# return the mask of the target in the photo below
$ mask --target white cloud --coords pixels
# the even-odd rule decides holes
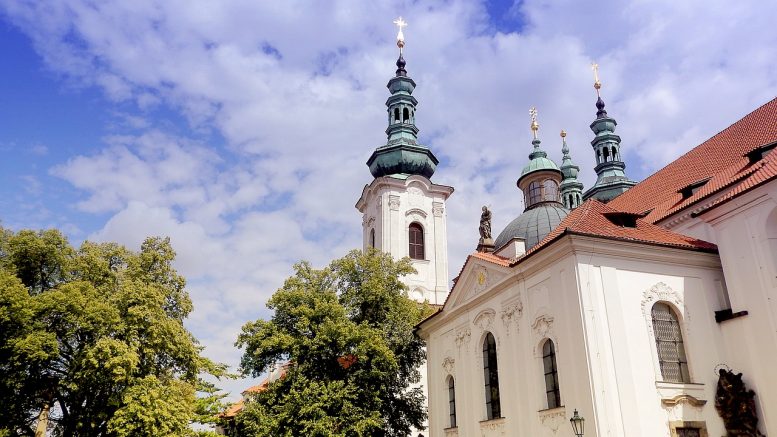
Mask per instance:
[[[544,148],[557,160],[560,156],[559,129],[566,128],[572,153],[587,186],[594,181],[589,124],[595,113],[590,61],[600,62],[608,112],[618,120],[629,174],[644,176],[777,94],[777,32],[769,21],[777,12],[777,4],[768,2],[678,1],[587,2],[528,0],[511,9],[526,21],[522,33],[495,33],[483,4],[471,1],[393,2],[249,2],[169,1],[97,2],[63,1],[4,3],[10,19],[29,34],[49,67],[73,82],[101,88],[109,99],[136,102],[138,110],[124,119],[145,134],[107,138],[105,148],[94,155],[73,157],[52,171],[86,193],[78,208],[112,216],[92,238],[114,240],[135,246],[148,234],[170,235],[179,254],[179,267],[190,279],[196,309],[189,323],[213,356],[236,365],[239,353],[231,346],[241,323],[264,313],[263,302],[281,283],[295,260],[310,259],[318,266],[360,244],[359,216],[353,206],[370,175],[364,163],[373,149],[384,141],[386,82],[393,73],[396,54],[390,20],[400,14],[408,19],[406,58],[410,75],[416,80],[421,136],[443,161],[433,180],[457,188],[448,205],[452,275],[476,243],[479,204],[492,205],[497,231],[524,209],[515,182],[530,150],[528,107],[538,106]],[[190,121],[192,130],[215,129],[227,143],[218,148],[152,127],[144,110],[161,105],[176,109]]]

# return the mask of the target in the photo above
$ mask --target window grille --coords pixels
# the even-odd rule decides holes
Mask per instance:
[[[416,223],[412,223],[409,227],[409,258],[423,260],[425,251],[424,244],[424,234],[423,229],[420,224]]]
[[[698,428],[682,427],[684,428],[675,428],[678,437],[701,437],[701,430],[702,429]]]
[[[652,307],[652,320],[659,361],[660,369],[663,380],[669,382],[678,382],[685,383],[690,382],[690,379],[686,355],[680,326],[678,318],[673,309],[667,304],[659,302]]]
[[[483,344],[483,361],[484,369],[485,391],[487,418],[489,420],[501,417],[500,397],[498,379],[497,356],[495,339],[491,333],[488,333]]]
[[[456,417],[455,389],[455,384],[453,376],[449,376],[448,379],[449,405],[449,426],[452,428],[457,426]]]
[[[543,357],[544,377],[546,390],[547,408],[556,408],[561,406],[559,382],[558,381],[558,375],[555,350],[554,344],[551,340],[547,340],[543,346]]]

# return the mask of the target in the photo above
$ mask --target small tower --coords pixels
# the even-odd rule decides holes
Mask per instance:
[[[407,74],[403,51],[405,44],[402,29],[407,24],[400,18],[394,22],[399,28],[397,43],[399,54],[395,76],[389,80],[387,86],[391,94],[386,102],[388,116],[387,143],[377,148],[368,159],[367,164],[375,180],[365,187],[356,207],[363,215],[363,250],[373,247],[391,254],[395,258],[410,257],[417,273],[404,278],[411,298],[420,301],[428,300],[432,304],[443,305],[448,293],[448,269],[445,201],[454,192],[452,187],[434,184],[430,180],[439,162],[430,149],[418,142],[418,129],[415,123],[417,100],[412,95],[416,84]]]
[[[539,147],[541,143],[538,134],[539,125],[537,121],[537,110],[533,107],[530,111],[531,119],[531,129],[533,133],[533,149],[529,156],[530,161],[523,169],[517,181],[517,185],[524,195],[525,203],[525,211],[508,224],[495,240],[494,245],[497,252],[506,247],[515,239],[522,240],[527,250],[536,245],[559,224],[568,213],[560,201],[559,192],[559,186],[562,179],[562,172],[554,162],[547,158],[547,153]]]
[[[571,210],[582,204],[583,192],[583,184],[576,179],[579,171],[579,167],[573,163],[571,156],[569,154],[569,149],[566,142],[566,133],[563,129],[560,134],[562,141],[562,151],[563,155],[562,162],[560,169],[563,175],[563,178],[560,186],[562,202],[567,209]]]
[[[594,150],[597,164],[595,168],[597,175],[597,182],[583,194],[583,200],[593,198],[606,203],[632,187],[637,183],[629,179],[625,173],[625,166],[620,151],[620,137],[614,133],[617,122],[612,118],[608,116],[605,110],[605,104],[601,98],[600,93],[601,84],[598,75],[598,65],[594,63],[593,67],[595,80],[594,87],[597,93],[597,118],[589,125],[595,136],[591,143]]]

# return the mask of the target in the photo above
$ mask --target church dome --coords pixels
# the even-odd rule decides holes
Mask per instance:
[[[526,211],[508,224],[496,239],[494,244],[497,249],[502,247],[514,238],[520,238],[524,240],[526,249],[527,250],[536,245],[555,228],[559,225],[562,220],[566,217],[569,211],[556,202],[550,202],[537,205],[533,208]]]

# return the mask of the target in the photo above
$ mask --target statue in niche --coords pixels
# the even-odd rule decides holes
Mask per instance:
[[[483,252],[489,252],[493,251],[494,245],[492,237],[492,231],[491,222],[492,214],[487,206],[483,206],[480,220],[479,229],[480,238],[477,250]]]
[[[758,418],[754,400],[755,392],[748,389],[742,379],[742,373],[734,374],[732,370],[720,369],[715,400],[715,407],[723,421],[727,432],[727,437],[742,436],[757,437],[765,436],[757,430]]]

